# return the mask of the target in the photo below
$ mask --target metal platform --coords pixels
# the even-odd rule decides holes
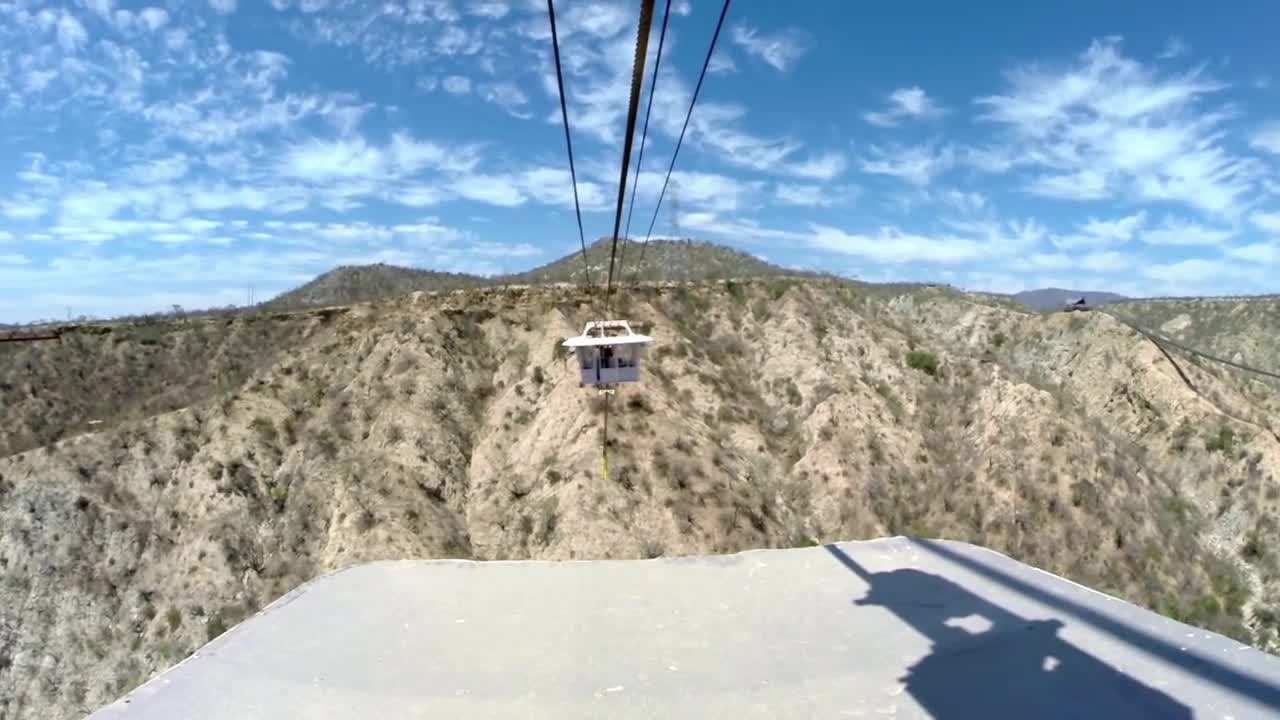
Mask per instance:
[[[729,556],[638,561],[530,562],[397,561],[348,568],[304,585],[198,651],[196,655],[92,716],[98,720],[309,718],[778,718],[782,717],[1017,718],[1280,718],[1280,659],[1128,604],[970,544],[897,538],[803,549],[750,552]]]

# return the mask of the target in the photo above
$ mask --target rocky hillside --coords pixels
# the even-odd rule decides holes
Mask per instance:
[[[724,245],[687,239],[679,240],[662,239],[648,241],[619,243],[615,263],[615,283],[639,281],[675,282],[737,278],[761,278],[783,276],[817,276],[813,273],[790,270],[767,262],[753,255]],[[553,262],[522,273],[499,279],[503,282],[542,284],[547,283],[583,283],[589,266],[591,283],[603,283],[607,277],[612,244],[606,237],[588,246],[585,265],[581,252],[573,253]]]
[[[572,253],[558,260],[522,273],[491,277],[439,272],[381,264],[339,267],[269,301],[263,306],[275,310],[298,309],[385,300],[417,291],[435,291],[518,284],[584,283],[589,266],[591,283],[603,283],[607,277],[612,243],[606,238],[588,246],[585,266],[581,252]],[[643,250],[640,243],[620,243],[615,261],[615,285],[630,284],[633,280],[662,282],[814,275],[773,265],[747,253],[721,245],[690,240],[663,240],[652,240]]]
[[[1169,357],[1108,315],[1026,312],[939,288],[875,288],[833,281],[777,279],[687,287],[648,286],[619,296],[620,311],[656,337],[642,384],[619,391],[610,404],[609,479],[600,475],[602,400],[580,386],[559,344],[589,317],[589,296],[571,288],[488,288],[280,318],[279,352],[258,357],[241,382],[191,386],[181,407],[96,416],[102,423],[0,460],[0,718],[66,718],[82,714],[121,694],[307,578],[347,563],[397,557],[558,558],[646,557],[784,546],[906,533],[971,541],[1173,616],[1270,649],[1280,648],[1280,568],[1271,542],[1280,495],[1280,439],[1271,423],[1275,398],[1222,370]],[[111,386],[138,409],[157,387],[108,376],[135,365],[105,363],[95,386]],[[178,355],[196,330],[173,323],[154,346]],[[216,354],[194,353],[189,376],[209,376]],[[21,378],[19,355],[0,349],[0,367]],[[112,345],[86,336],[82,364]],[[51,405],[30,401],[27,414],[53,413]],[[50,402],[85,402],[68,388]],[[64,358],[66,382],[80,369]],[[9,448],[31,441],[0,436]]]
[[[264,304],[267,308],[284,310],[349,304],[382,300],[418,291],[447,290],[478,287],[488,282],[485,278],[459,273],[449,273],[402,267],[380,263],[366,266],[342,266],[321,275],[301,286],[280,295]]]
[[[0,457],[47,444],[71,434],[176,410],[240,386],[254,371],[268,367],[326,320],[325,312],[308,317],[257,313],[202,317],[66,327],[57,340],[0,345]]]
[[[1280,297],[1268,296],[1248,299],[1202,298],[1133,300],[1109,306],[1108,311],[1116,313],[1143,326],[1210,354],[1280,373]]]

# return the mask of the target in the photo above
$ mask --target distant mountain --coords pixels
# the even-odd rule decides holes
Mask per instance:
[[[688,239],[668,240],[650,240],[646,246],[639,242],[620,243],[615,260],[614,281],[638,279],[642,281],[681,281],[776,276],[780,275],[817,276],[816,273],[793,270],[774,265],[745,252],[719,244]],[[573,253],[543,266],[499,279],[506,282],[536,284],[565,282],[578,283],[583,281],[586,267],[590,268],[591,283],[607,281],[611,250],[611,240],[603,238],[588,246],[585,267],[581,251]]]
[[[472,275],[441,272],[396,266],[379,263],[365,266],[341,266],[323,274],[296,289],[286,292],[267,302],[265,306],[275,309],[337,305],[380,300],[417,291],[446,290],[483,286],[488,283],[487,279]]]
[[[1023,291],[1013,295],[1014,299],[1026,305],[1039,309],[1055,309],[1084,297],[1089,305],[1099,305],[1126,300],[1125,296],[1113,293],[1098,291],[1086,291],[1055,288],[1040,289]]]
[[[580,251],[525,272],[493,277],[441,272],[381,264],[362,266],[341,266],[265,303],[266,307],[276,310],[377,301],[416,291],[448,290],[506,284],[583,283],[586,274]],[[689,240],[653,240],[645,248],[639,243],[620,243],[614,262],[614,286],[637,278],[643,281],[680,281],[781,276],[779,275],[818,277],[818,273],[789,269],[766,262],[748,253],[719,244]],[[612,243],[606,237],[586,248],[591,284],[607,281]]]

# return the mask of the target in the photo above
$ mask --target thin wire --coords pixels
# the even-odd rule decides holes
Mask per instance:
[[[623,276],[625,268],[625,259],[633,213],[635,209],[635,200],[638,187],[649,125],[660,67],[671,8],[672,0],[666,0],[663,22],[661,27],[659,43],[655,57],[655,63],[650,84],[649,93],[639,151],[637,158],[635,173],[632,185],[626,224],[622,238],[622,252],[619,259],[619,275]]]
[[[677,143],[650,223],[642,245],[640,258],[636,265],[637,271],[642,265],[645,251],[658,217],[659,211],[678,155],[690,121],[692,113],[708,70],[731,0],[724,0],[724,4],[707,52]]]
[[[1164,344],[1189,354],[1245,371],[1280,380],[1280,373],[1265,370],[1249,366],[1209,354],[1182,344],[1168,337],[1142,327],[1126,319],[1111,311],[1102,310],[1103,313],[1113,318],[1154,342]]]
[[[588,258],[576,179],[576,173],[564,85],[553,0],[547,0],[548,11],[560,104],[564,129],[573,190],[576,217],[580,240],[584,269],[585,283],[589,292],[591,288],[590,265]]]
[[[641,90],[643,82],[644,68],[655,0],[642,0],[633,66],[629,104],[624,145],[610,255],[610,260],[604,305],[607,316],[612,295],[613,278],[619,234],[621,230],[622,212],[626,197],[626,185]]]

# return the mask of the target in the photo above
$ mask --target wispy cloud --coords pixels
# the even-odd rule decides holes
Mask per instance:
[[[224,15],[234,13],[237,7],[237,0],[209,0],[209,5],[216,13]]]
[[[827,188],[815,185],[780,183],[775,187],[774,198],[779,204],[803,207],[822,207],[834,205],[838,201],[838,197]]]
[[[1165,216],[1160,226],[1140,233],[1140,239],[1145,243],[1155,245],[1212,246],[1222,246],[1236,236],[1237,232],[1233,229],[1208,225],[1183,218]]]
[[[1280,212],[1255,212],[1250,216],[1250,220],[1255,226],[1264,231],[1280,236]]]
[[[1035,63],[1016,67],[1008,73],[1008,91],[977,99],[985,120],[1009,129],[1014,165],[1040,170],[1027,185],[1031,192],[1059,198],[1088,199],[1119,197],[1177,202],[1206,212],[1222,214],[1237,213],[1256,176],[1256,164],[1233,154],[1221,140],[1221,125],[1229,115],[1227,107],[1201,109],[1202,101],[1225,87],[1199,68],[1183,74],[1161,74],[1122,54],[1118,39],[1094,42],[1070,67],[1054,70]]]
[[[1170,37],[1166,42],[1164,49],[1158,56],[1159,59],[1172,59],[1180,57],[1188,53],[1189,48],[1182,38],[1176,35]]]
[[[887,109],[864,113],[863,118],[869,123],[883,127],[896,126],[903,118],[921,118],[939,116],[945,111],[918,86],[896,89],[889,96]]]
[[[466,94],[470,92],[472,86],[471,81],[468,77],[455,75],[446,77],[442,82],[442,87],[451,94]]]
[[[1273,154],[1280,155],[1280,121],[1264,127],[1255,132],[1250,139],[1250,145],[1255,148]]]
[[[514,83],[505,81],[486,85],[481,91],[484,99],[497,105],[513,115],[524,118],[532,117],[531,113],[526,109],[529,104],[529,98],[519,86]]]
[[[1091,218],[1079,226],[1076,232],[1052,239],[1053,244],[1062,249],[1101,247],[1126,244],[1131,241],[1146,222],[1146,211],[1140,211],[1133,214],[1109,220],[1102,220]]]
[[[863,172],[894,177],[920,187],[926,186],[934,179],[952,167],[955,161],[955,152],[953,146],[945,145],[940,147],[930,144],[906,147],[900,146],[882,147],[874,144],[869,148],[870,154],[859,162]]]
[[[748,54],[761,60],[779,71],[785,72],[791,67],[812,48],[814,43],[811,35],[798,29],[789,29],[773,32],[765,32],[745,24],[738,24],[731,28],[731,40]]]

